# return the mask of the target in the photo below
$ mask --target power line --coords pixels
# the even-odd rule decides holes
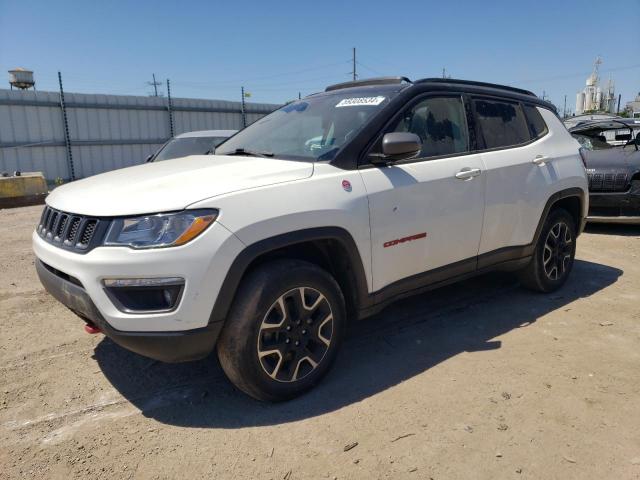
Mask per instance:
[[[367,70],[368,70],[375,74],[380,75],[385,75],[385,74],[381,72],[366,65],[359,61],[356,62],[356,63]]]
[[[367,57],[377,66],[381,66],[392,69],[396,72],[400,71],[401,72],[405,70],[407,66],[400,66],[396,64],[390,63],[386,61],[380,61],[379,59],[375,59],[371,57]],[[361,61],[359,63],[362,65]]]
[[[219,82],[198,82],[174,80],[172,84],[204,89],[207,88],[222,88],[227,87],[235,89],[240,84],[245,83],[254,83],[263,79],[268,79],[286,76],[292,76],[307,72],[321,70],[335,66],[346,65],[344,64],[352,62],[346,60],[292,71],[281,72],[276,74],[253,77],[247,77],[237,80],[232,79]],[[153,86],[153,82],[142,82],[134,87],[125,83],[116,81],[112,82],[101,80],[93,80],[87,75],[69,74],[65,75],[66,83],[82,87],[101,87],[107,90],[113,91],[116,89],[123,92],[131,90],[140,90],[146,88],[150,85]],[[335,79],[337,75],[325,75],[318,77],[302,78],[299,80],[289,80],[265,83],[266,86],[297,85],[301,83],[307,83],[327,79]],[[41,84],[48,84],[46,79],[41,82]],[[51,81],[51,90],[53,90],[54,81]]]
[[[275,74],[255,77],[244,77],[241,79],[235,79],[226,80],[223,82],[218,83],[214,82],[180,82],[183,84],[189,84],[192,86],[202,86],[204,87],[229,85],[237,87],[238,83],[252,83],[257,81],[285,76],[291,76],[316,70],[322,70],[330,67],[344,65],[347,61],[341,61],[328,64],[311,67],[294,71],[283,72]],[[282,85],[282,82],[277,83]]]
[[[239,83],[249,83],[254,86],[257,85],[262,85],[266,87],[289,85],[298,85],[304,83],[315,82],[320,80],[335,79],[336,75],[332,74],[330,75],[325,75],[318,77],[314,77],[288,81],[283,81],[272,83],[257,83],[253,81],[241,82]],[[192,88],[201,89],[222,88],[237,89],[238,83],[214,83],[216,82],[209,83],[182,81],[173,81],[174,85],[180,85],[187,86]]]

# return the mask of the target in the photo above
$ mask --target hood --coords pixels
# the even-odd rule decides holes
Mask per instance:
[[[584,150],[586,166],[588,171],[617,172],[631,172],[640,171],[640,151],[636,151],[634,146],[630,145],[625,148],[617,147],[601,150]]]
[[[91,216],[119,216],[180,210],[196,202],[209,198],[237,191],[308,178],[313,174],[313,163],[309,162],[238,156],[195,155],[187,157],[130,167],[101,174],[58,187],[47,198],[46,203],[52,207],[67,212]]]

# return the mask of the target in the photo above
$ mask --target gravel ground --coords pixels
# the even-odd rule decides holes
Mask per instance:
[[[332,373],[314,391],[292,402],[274,405],[255,402],[231,387],[214,358],[182,365],[165,365],[127,352],[100,335],[85,335],[81,321],[42,291],[34,270],[29,238],[42,207],[0,210],[0,478],[171,478],[298,479],[309,478],[368,479],[505,479],[640,479],[640,227],[593,226],[579,240],[577,260],[571,278],[561,291],[547,296],[524,291],[509,274],[492,274],[394,304],[372,320],[353,324]]]

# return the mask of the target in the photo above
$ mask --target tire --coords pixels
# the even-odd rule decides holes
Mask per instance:
[[[259,400],[268,401],[282,401],[298,396],[316,385],[329,369],[335,358],[344,336],[346,321],[345,300],[335,279],[324,270],[311,263],[295,260],[277,260],[265,264],[250,273],[241,283],[217,345],[217,352],[223,370],[234,385],[247,394]]]
[[[555,291],[563,285],[567,279],[573,266],[576,248],[576,227],[572,216],[565,209],[557,208],[550,212],[544,224],[531,261],[524,269],[519,272],[519,278],[522,285],[531,290],[547,293]]]

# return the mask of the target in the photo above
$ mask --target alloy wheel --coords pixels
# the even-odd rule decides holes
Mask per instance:
[[[299,287],[288,291],[279,297],[271,306],[264,317],[259,330],[257,345],[258,358],[265,373],[274,380],[282,382],[295,382],[309,375],[322,361],[331,345],[333,330],[333,312],[327,298],[319,291],[310,287]]]
[[[549,279],[555,281],[563,277],[570,266],[572,254],[573,242],[571,231],[565,222],[558,222],[550,229],[545,242],[542,259],[545,273]]]

